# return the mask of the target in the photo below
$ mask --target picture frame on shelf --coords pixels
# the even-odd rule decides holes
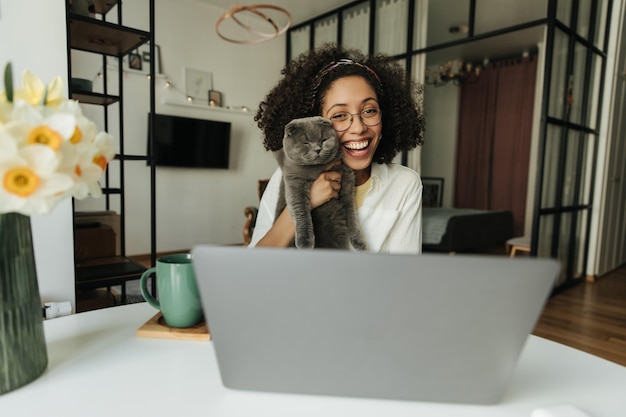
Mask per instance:
[[[128,54],[128,63],[129,69],[131,69],[141,71],[142,69],[142,58],[140,54],[136,52],[132,52]]]
[[[150,67],[150,63],[152,59],[150,52],[150,44],[148,43],[143,45],[139,48],[139,52],[144,63],[146,63],[145,68],[149,73]],[[161,60],[161,50],[159,45],[155,44],[155,53],[156,57],[155,62],[155,74],[162,74],[163,70]]]
[[[218,91],[214,90],[209,90],[208,93],[208,105],[211,107],[222,107],[222,93]]]
[[[211,72],[185,67],[184,68],[185,94],[189,97],[200,100],[203,96],[204,98],[207,91],[212,89],[211,76]]]
[[[422,195],[422,207],[442,207],[443,197],[444,178],[440,177],[422,177],[423,190]]]

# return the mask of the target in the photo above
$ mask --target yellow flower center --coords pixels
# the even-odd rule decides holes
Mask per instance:
[[[95,155],[93,159],[93,163],[99,166],[103,171],[106,169],[107,163],[107,159],[102,155]]]
[[[55,151],[59,149],[63,141],[62,137],[55,131],[51,129],[47,126],[40,126],[31,130],[26,140],[27,144],[42,144],[48,146]]]
[[[40,182],[39,178],[33,171],[26,167],[17,167],[11,169],[6,172],[3,181],[3,187],[9,192],[23,198],[29,197],[31,195],[37,190]]]
[[[79,143],[82,139],[82,132],[78,126],[77,127],[76,125],[75,130],[70,140],[71,143],[75,144]]]
[[[83,176],[82,175],[82,170],[80,166],[80,165],[77,164],[75,167],[75,174],[79,177]]]

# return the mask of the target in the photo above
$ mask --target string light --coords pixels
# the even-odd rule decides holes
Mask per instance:
[[[214,100],[208,100],[208,97],[206,98],[190,96],[176,87],[176,85],[169,80],[167,74],[161,73],[157,75],[157,79],[163,78],[162,89],[174,92],[184,98],[185,102],[195,105],[205,103],[208,107],[219,108]],[[124,73],[144,76],[148,82],[151,78],[150,74],[145,74],[141,71],[133,70],[123,69]],[[249,107],[245,106],[226,106],[225,109],[236,111],[246,112],[250,111]],[[96,74],[93,80],[102,79],[103,77],[103,69],[101,68]],[[108,69],[115,70],[118,68],[112,65],[107,67]]]
[[[451,82],[458,87],[464,83],[472,83],[478,80],[482,67],[471,62],[466,62],[459,60],[454,63],[450,60],[445,64],[439,66],[435,71],[431,71],[427,68],[425,71],[425,83],[438,87],[443,86]]]

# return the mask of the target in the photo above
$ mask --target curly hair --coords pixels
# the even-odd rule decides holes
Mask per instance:
[[[424,117],[421,102],[423,88],[406,77],[404,68],[390,57],[382,54],[367,56],[354,49],[348,49],[332,44],[326,44],[321,47],[304,53],[287,64],[280,73],[284,76],[266,96],[260,104],[255,119],[264,136],[264,146],[266,150],[275,151],[281,149],[285,125],[293,119],[320,115],[326,93],[333,82],[340,78],[353,75],[358,75],[364,78],[377,94],[379,105],[382,111],[382,138],[374,156],[374,161],[381,163],[390,163],[398,152],[407,151],[423,144]],[[357,65],[337,65],[328,71],[328,65],[344,59],[352,60]]]

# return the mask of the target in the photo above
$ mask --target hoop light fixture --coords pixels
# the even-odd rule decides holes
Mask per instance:
[[[222,39],[229,42],[241,44],[255,44],[271,40],[285,33],[292,23],[292,19],[290,13],[285,9],[275,5],[263,4],[243,6],[238,4],[233,6],[222,16],[218,20],[216,24],[216,33]],[[229,19],[233,21],[237,26],[249,34],[255,35],[257,37],[252,39],[238,38],[231,37],[224,34],[222,24]],[[268,26],[268,31],[258,30],[243,22],[240,17],[246,12],[264,24]],[[273,11],[285,17],[286,23],[281,26],[271,17],[267,15],[267,10]]]

